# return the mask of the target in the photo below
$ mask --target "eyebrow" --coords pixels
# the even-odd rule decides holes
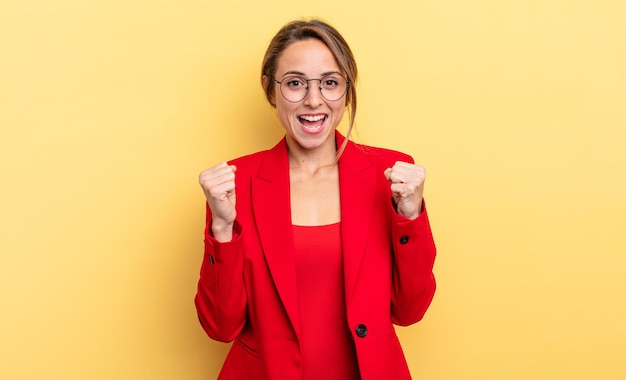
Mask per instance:
[[[306,76],[304,73],[297,71],[289,71],[285,73],[284,73],[282,77],[280,78],[284,78],[284,77],[289,75]],[[333,74],[337,74],[342,75],[340,72],[336,71],[329,71],[321,74],[321,77],[324,77]]]

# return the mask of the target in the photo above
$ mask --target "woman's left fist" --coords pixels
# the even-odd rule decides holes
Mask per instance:
[[[384,172],[385,177],[390,181],[390,187],[394,201],[396,203],[398,213],[412,220],[418,217],[422,210],[422,201],[426,171],[424,167],[406,162],[397,161],[392,168],[387,168]]]

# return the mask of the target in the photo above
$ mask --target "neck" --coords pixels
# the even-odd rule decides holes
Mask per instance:
[[[296,143],[287,140],[289,158],[290,170],[304,171],[314,174],[318,173],[321,169],[334,167],[337,163],[337,150],[334,138],[331,144],[326,144],[315,149],[304,149]]]

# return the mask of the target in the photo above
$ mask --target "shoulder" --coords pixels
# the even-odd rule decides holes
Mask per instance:
[[[400,161],[414,163],[413,157],[408,154],[394,150],[384,148],[361,144],[350,141],[348,144],[349,149],[353,152],[355,156],[361,156],[369,160],[378,165],[388,166],[392,166],[396,161]]]

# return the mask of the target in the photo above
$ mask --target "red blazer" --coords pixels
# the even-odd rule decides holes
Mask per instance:
[[[236,180],[237,212],[233,240],[226,243],[218,243],[210,234],[211,214],[208,208],[205,235],[205,250],[195,302],[201,324],[210,338],[224,342],[234,341],[218,379],[231,380],[262,379],[291,380],[301,379],[300,350],[299,343],[300,329],[317,326],[300,326],[291,223],[288,156],[285,138],[272,149],[236,159],[230,163],[237,166]],[[341,224],[347,318],[346,325],[353,335],[362,380],[411,379],[408,367],[392,324],[409,325],[421,320],[431,302],[435,289],[435,280],[432,272],[435,256],[435,248],[426,211],[412,222],[394,211],[389,184],[382,173],[397,161],[414,162],[410,156],[389,150],[362,146],[349,142],[339,161]],[[345,139],[337,133],[337,146]]]

